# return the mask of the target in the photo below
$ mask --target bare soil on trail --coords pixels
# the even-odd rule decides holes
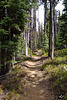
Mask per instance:
[[[23,69],[25,69],[25,70],[27,74],[24,79],[25,81],[25,83],[23,87],[25,87],[23,89],[24,93],[18,97],[18,100],[57,100],[57,99],[54,94],[53,88],[51,87],[53,87],[50,81],[49,80],[50,77],[49,76],[45,71],[46,70],[42,71],[41,72],[41,67],[43,64],[43,60],[47,59],[47,57],[42,57],[41,50],[38,50],[36,53],[37,56],[33,56],[31,60],[26,61],[23,63],[21,63],[19,64],[24,66]]]

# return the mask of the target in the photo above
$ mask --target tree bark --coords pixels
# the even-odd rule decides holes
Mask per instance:
[[[27,37],[28,39],[27,31],[26,29],[25,34],[25,54],[27,58],[28,54],[28,42],[27,39],[28,41]]]
[[[47,0],[45,0],[44,5],[44,32],[46,35],[47,25]]]
[[[52,25],[52,21],[51,18],[52,20],[51,12],[51,8],[52,4],[51,6],[51,0],[50,1],[50,10],[49,23],[49,48],[48,53],[48,57],[51,57],[51,35]]]
[[[32,10],[30,10],[30,37],[31,45],[30,43],[31,48],[30,46],[31,49],[31,53],[30,55],[32,58]]]
[[[36,44],[35,46],[36,40],[36,5],[33,9],[33,52],[36,48]]]
[[[54,56],[54,0],[50,0],[50,30],[49,30],[49,53],[48,53],[48,56],[51,56],[51,59],[53,59]],[[53,40],[51,41],[51,40]],[[52,38],[52,39],[51,38]]]
[[[51,57],[53,60],[54,56],[54,2],[52,0],[51,5],[52,3],[51,9],[52,13],[51,11],[52,21],[52,48]]]

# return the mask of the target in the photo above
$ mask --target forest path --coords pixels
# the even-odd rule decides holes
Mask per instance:
[[[25,81],[25,83],[23,87],[24,87],[23,92],[24,90],[24,94],[19,96],[18,100],[57,100],[55,97],[54,92],[52,88],[52,86],[49,80],[49,77],[48,73],[47,75],[45,71],[41,71],[41,67],[43,63],[43,60],[47,59],[47,57],[42,57],[41,50],[38,50],[36,53],[37,56],[33,56],[32,59],[32,60],[25,61],[24,64],[20,63],[22,64],[20,65],[24,65],[23,70],[24,68],[27,74],[24,79]]]

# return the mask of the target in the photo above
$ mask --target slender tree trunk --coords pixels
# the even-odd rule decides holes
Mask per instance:
[[[54,1],[53,0],[50,0],[50,30],[49,30],[49,53],[48,53],[48,56],[51,56],[52,60],[54,56]],[[51,38],[53,38],[51,39]],[[52,40],[52,41],[51,41]]]
[[[25,30],[24,33],[23,38],[25,42]]]
[[[30,36],[31,46],[30,44],[31,48],[31,52],[30,56],[32,57],[32,10],[30,10]]]
[[[49,23],[49,46],[48,57],[51,57],[51,33],[52,27],[52,23],[51,18],[52,20],[51,12],[51,8],[52,4],[51,6],[51,0],[50,1],[50,10]]]
[[[38,50],[40,47],[40,23],[38,19]]]
[[[37,49],[36,48],[35,41],[36,43],[36,5],[33,10],[33,50]]]
[[[24,31],[23,37],[24,43],[24,52],[25,50],[24,54],[26,55],[26,48],[25,37],[25,29]]]
[[[45,0],[44,5],[44,32],[46,35],[47,25],[47,0]]]
[[[54,10],[54,40],[55,50],[56,48],[56,32],[57,34],[56,29],[56,11]],[[55,3],[54,5],[54,9],[55,9]]]
[[[27,39],[28,41],[27,37],[28,39],[27,31],[26,29],[25,34],[25,54],[27,58],[28,54],[28,42]]]
[[[28,29],[27,33],[28,37],[27,35],[28,39],[27,37],[28,41],[27,39],[28,43],[27,41],[28,47],[29,50],[29,46],[30,36],[30,22],[28,22]],[[30,21],[30,18],[29,19]]]
[[[52,19],[52,48],[51,57],[53,60],[54,56],[54,2],[51,2],[52,4],[51,8],[52,6],[51,10],[52,8],[52,15],[51,13]]]
[[[39,17],[39,13],[40,13],[38,8],[38,21],[37,19],[38,23],[38,28],[37,39],[37,47],[39,50],[40,46],[40,26]]]
[[[54,41],[55,47],[56,49],[56,17],[54,12],[54,17],[55,15],[54,20],[54,37],[55,43]]]
[[[29,37],[30,33],[29,29],[30,27],[30,23],[28,22],[27,21],[26,25],[28,29],[25,30],[25,35],[24,33],[25,37],[24,35],[25,41],[25,54],[27,58],[28,55],[29,43]]]
[[[32,51],[33,48],[32,43],[33,45],[32,36],[32,32],[31,35],[31,56],[32,58],[32,54],[33,50]]]

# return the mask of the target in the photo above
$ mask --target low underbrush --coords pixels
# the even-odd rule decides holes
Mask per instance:
[[[16,59],[15,63],[19,63],[29,60],[31,60],[31,57],[23,57],[25,58],[20,59],[22,58],[17,58],[17,61]]]
[[[59,50],[55,51],[55,56],[53,60],[52,61],[49,57],[48,59],[43,61],[43,65],[41,67],[42,70],[46,69],[44,70],[49,74],[50,78],[51,83],[52,81],[54,91],[56,96],[58,97],[60,94],[64,94],[64,98],[60,100],[67,100],[67,49],[62,49],[64,50]]]
[[[43,48],[42,52],[42,56],[47,56],[48,54],[48,50],[44,50]]]
[[[5,94],[4,99],[9,100],[17,100],[16,97],[17,99],[19,95],[24,93],[23,88],[23,84],[25,84],[24,78],[26,74],[26,73],[22,68],[22,66],[15,65],[15,67],[14,67],[12,72],[7,76],[4,76],[4,78],[0,79],[0,94]]]

